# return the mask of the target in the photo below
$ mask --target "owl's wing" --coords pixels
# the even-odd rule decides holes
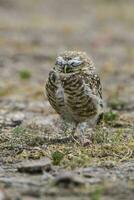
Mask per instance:
[[[96,95],[98,95],[102,100],[102,87],[101,83],[100,78],[97,74],[93,74],[92,78],[91,78],[93,85],[93,87],[95,91]]]
[[[61,85],[60,80],[57,73],[55,72],[57,71],[51,70],[49,74],[49,75],[46,85],[46,91],[48,99],[51,105],[56,111],[57,113],[61,114],[62,110],[62,108],[64,105],[64,100],[61,88]]]
[[[84,80],[86,85],[92,90],[93,94],[98,96],[98,97],[102,99],[102,87],[100,79],[98,75],[96,74],[91,74],[86,73],[82,74],[84,75]]]
[[[53,70],[49,72],[48,81],[47,79],[46,86],[46,92],[48,99],[48,100],[53,108],[55,109],[56,105],[55,97],[57,89],[57,84],[56,86],[57,79],[56,74]]]
[[[97,96],[100,100],[101,107],[103,107],[102,94],[102,87],[100,79],[98,75],[94,73],[91,74],[85,73],[84,76],[85,83],[91,90],[93,94],[93,95]]]

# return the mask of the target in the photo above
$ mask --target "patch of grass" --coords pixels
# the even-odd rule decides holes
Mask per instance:
[[[60,151],[65,152],[65,148],[69,152],[65,155],[63,160],[61,160],[60,165],[63,165],[65,168],[74,169],[78,167],[86,167],[95,164],[99,164],[99,166],[102,162],[103,164],[108,161],[110,161],[116,164],[117,163],[121,161],[128,160],[133,158],[134,150],[134,138],[130,137],[131,138],[126,138],[125,134],[124,129],[108,130],[99,129],[95,131],[93,140],[93,144],[87,147],[78,146],[77,144],[66,144],[58,146],[56,147],[57,152],[60,148]],[[55,148],[54,146],[51,146],[51,148]]]
[[[93,135],[93,143],[96,144],[109,144],[107,143],[112,144],[114,144],[124,140],[124,133],[122,129],[118,129],[118,130],[112,133],[111,131],[110,133],[108,129],[97,128],[94,134]]]
[[[110,110],[109,112],[105,112],[104,115],[104,117],[103,118],[105,123],[107,123],[115,121],[118,117],[118,116],[117,112]]]
[[[112,109],[116,110],[120,110],[124,109],[127,103],[121,100],[117,99],[112,99],[108,104],[108,106]]]
[[[30,79],[32,75],[30,71],[26,69],[23,69],[19,71],[19,75],[21,79],[26,80]]]
[[[45,150],[38,148],[33,148],[32,150],[28,149],[30,150],[26,149],[23,149],[20,153],[16,155],[16,158],[20,160],[27,159],[38,159],[44,156],[45,156]]]
[[[31,147],[38,146],[44,144],[44,135],[40,132],[38,130],[34,130],[26,127],[20,126],[15,127],[12,131],[12,135],[9,147],[12,149],[19,146],[25,147],[27,146]]]
[[[51,154],[52,160],[54,165],[59,165],[62,159],[64,158],[65,154],[59,151],[56,151]]]
[[[92,193],[91,194],[91,200],[100,200],[102,195],[103,195],[103,189],[102,188],[98,188]]]
[[[74,169],[80,167],[86,167],[98,164],[101,165],[102,162],[103,166],[107,162],[117,163],[123,161],[133,159],[134,153],[134,139],[132,133],[132,129],[127,130],[127,136],[124,128],[104,128],[100,126],[95,129],[93,136],[93,143],[86,147],[80,146],[76,142],[56,143],[54,144],[48,143],[48,139],[46,138],[42,129],[36,129],[28,127],[22,125],[12,129],[12,132],[7,135],[5,140],[2,140],[0,147],[0,155],[5,159],[10,161],[15,160],[15,161],[25,159],[35,159],[43,157],[41,156],[46,156],[52,159],[53,164],[62,166],[64,168],[70,169]],[[0,136],[3,138],[4,131]],[[45,134],[47,133],[46,129]]]
[[[13,130],[12,134],[13,132],[13,136],[18,136],[24,134],[26,134],[24,133],[28,130],[25,128],[20,126],[16,126]]]
[[[92,137],[93,137],[92,140],[93,138],[93,143],[96,144],[107,143],[109,139],[108,136],[108,132],[103,130],[100,130],[99,128],[97,129],[96,130]]]
[[[3,90],[3,88],[0,88],[0,96],[4,96],[8,93],[7,92],[6,90]]]
[[[8,95],[11,93],[13,93],[11,92],[15,89],[10,85],[11,86],[8,85],[4,87],[1,87],[0,85],[0,97]]]

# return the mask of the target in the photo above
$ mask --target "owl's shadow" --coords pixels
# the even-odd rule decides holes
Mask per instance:
[[[73,136],[66,136],[68,137],[58,138],[51,138],[46,140],[47,145],[60,144],[73,143],[74,143],[74,140],[76,140],[80,137],[76,136],[72,137]]]

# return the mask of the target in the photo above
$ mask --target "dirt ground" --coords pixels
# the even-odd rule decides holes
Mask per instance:
[[[85,200],[89,199],[94,200],[132,200],[134,196],[134,47],[134,2],[130,0],[126,1],[100,0],[32,0],[0,0],[0,199],[20,200],[22,199],[26,200],[45,199],[49,200],[54,199],[60,200],[79,199]],[[75,50],[86,51],[93,60],[97,70],[101,78],[103,86],[103,94],[106,106],[106,113],[101,124],[96,127],[93,138],[93,144],[86,147],[82,147],[75,142],[70,140],[69,133],[62,132],[61,125],[61,121],[58,116],[49,104],[45,95],[45,81],[58,53],[65,50]]]

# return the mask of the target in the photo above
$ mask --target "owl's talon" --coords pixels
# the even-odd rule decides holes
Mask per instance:
[[[81,145],[80,142],[76,139],[75,138],[72,134],[71,136],[73,141],[80,146]]]
[[[92,141],[89,139],[85,139],[83,143],[83,145],[84,147],[92,145]]]
[[[89,146],[93,143],[92,142],[90,139],[83,138],[85,137],[81,138],[80,136],[79,142],[80,140],[80,145],[84,147]]]

